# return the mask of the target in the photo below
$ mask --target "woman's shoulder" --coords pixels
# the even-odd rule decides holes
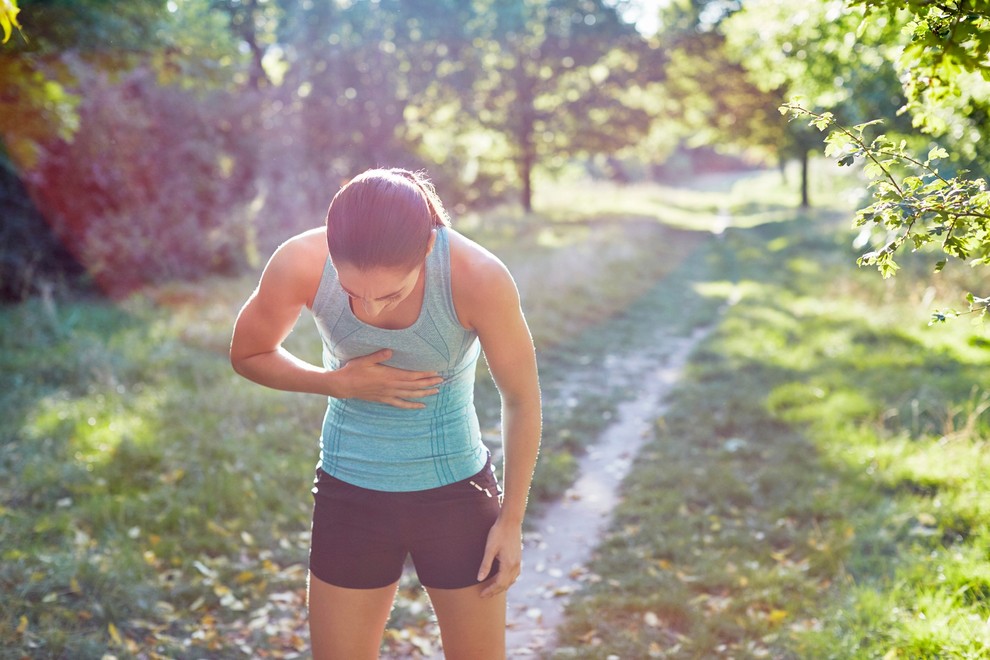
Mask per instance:
[[[506,266],[499,258],[486,248],[460,233],[448,228],[451,268],[451,285],[456,309],[467,327],[474,326],[473,320],[479,314],[494,310],[503,302],[518,305],[518,294],[513,280]]]
[[[310,304],[318,287],[328,255],[325,229],[320,227],[300,233],[283,242],[275,251],[268,263],[263,279],[269,279],[280,288],[289,288],[295,291]]]
[[[309,256],[317,258],[325,258],[328,254],[328,250],[326,238],[326,229],[323,227],[318,227],[302,232],[288,239],[279,247],[279,251],[286,250],[291,251],[295,257]]]
[[[466,236],[448,227],[446,231],[449,238],[452,279],[455,283],[459,280],[474,284],[482,284],[494,277],[500,278],[509,277],[508,270],[502,261],[485,247]]]
[[[271,264],[277,264],[291,270],[312,268],[314,264],[318,264],[321,269],[328,256],[325,229],[321,228],[315,228],[295,235],[279,245],[272,256]]]

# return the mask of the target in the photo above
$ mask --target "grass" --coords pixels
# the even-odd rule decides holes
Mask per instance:
[[[710,266],[693,283],[696,294],[732,301],[714,332],[692,357],[687,374],[625,485],[626,498],[590,569],[602,577],[573,600],[557,657],[978,658],[990,653],[990,591],[986,574],[990,551],[990,490],[987,486],[990,375],[986,328],[964,322],[929,328],[927,304],[957,296],[976,282],[933,280],[920,263],[909,264],[897,279],[884,282],[875,273],[855,270],[845,216],[822,213],[814,217],[732,231],[706,251]]]
[[[0,609],[0,646],[15,654],[48,657],[102,657],[110,648],[119,653],[144,649],[169,655],[192,651],[183,641],[211,638],[215,622],[204,617],[229,593],[241,605],[276,588],[295,586],[298,575],[284,570],[305,560],[307,523],[306,484],[298,478],[314,462],[305,452],[320,411],[299,398],[261,391],[235,379],[215,347],[184,336],[181,304],[169,315],[149,299],[133,299],[121,307],[91,300],[46,307],[40,300],[0,311],[4,331],[3,390],[2,511],[3,559],[0,578],[4,593]],[[236,303],[228,292],[227,311],[233,313]]]

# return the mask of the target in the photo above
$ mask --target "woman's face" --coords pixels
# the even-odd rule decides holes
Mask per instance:
[[[335,265],[340,285],[355,306],[360,305],[362,310],[371,318],[377,317],[384,312],[393,309],[410,296],[415,289],[420,275],[421,265],[409,270],[402,268],[382,268],[360,269],[348,264]]]

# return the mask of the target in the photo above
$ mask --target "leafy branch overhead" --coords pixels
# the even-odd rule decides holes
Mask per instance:
[[[807,116],[811,125],[822,131],[830,130],[826,140],[825,156],[837,158],[839,166],[851,166],[860,158],[873,194],[873,203],[857,212],[855,224],[861,227],[871,226],[883,236],[883,244],[861,255],[858,264],[876,266],[885,279],[898,271],[896,253],[907,243],[916,251],[937,244],[944,256],[935,263],[935,272],[940,272],[951,258],[967,261],[971,267],[990,266],[990,193],[984,178],[968,178],[965,171],[959,171],[956,176],[946,177],[937,168],[938,161],[949,156],[941,147],[932,147],[924,161],[915,156],[905,140],[897,142],[882,134],[870,140],[866,130],[881,123],[877,120],[848,127],[837,122],[831,112],[815,112],[795,103],[785,103],[779,111],[793,119]],[[977,312],[982,319],[990,309],[990,297],[979,297],[971,292],[967,295],[968,313]],[[959,312],[934,312],[932,322],[941,322]]]
[[[17,19],[17,15],[20,11],[17,5],[17,0],[0,0],[0,28],[3,32],[3,36],[2,43],[7,43],[11,37],[13,29],[17,29],[20,33],[21,27]]]

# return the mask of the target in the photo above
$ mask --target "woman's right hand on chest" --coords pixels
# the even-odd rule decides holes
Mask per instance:
[[[416,400],[439,393],[438,387],[444,380],[436,372],[410,371],[382,364],[392,356],[391,349],[383,349],[374,353],[350,360],[342,367],[334,373],[338,380],[336,398],[352,398],[381,403],[404,409],[419,409],[425,407],[425,403]]]

